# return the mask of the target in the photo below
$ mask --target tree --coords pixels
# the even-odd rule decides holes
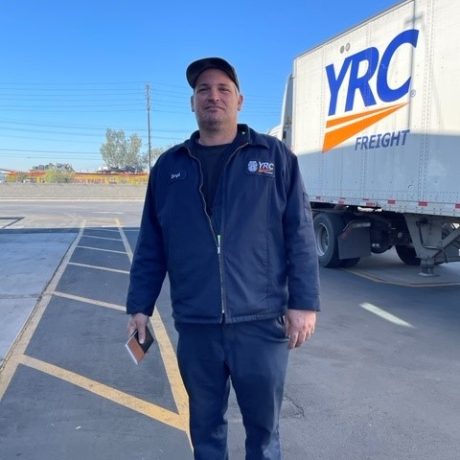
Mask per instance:
[[[74,174],[73,171],[65,168],[52,167],[47,169],[45,173],[44,180],[47,183],[67,183],[72,182]]]
[[[123,129],[118,130],[107,129],[106,134],[106,142],[99,148],[104,162],[110,168],[118,168],[123,169],[128,167],[138,170],[142,170],[146,163],[144,157],[140,152],[142,141],[140,137],[135,133],[133,134],[127,140]]]
[[[156,160],[157,160],[159,156],[171,147],[173,146],[171,145],[167,146],[161,147],[151,149],[151,158],[153,164]],[[146,155],[146,160],[148,164],[148,152],[144,155]]]

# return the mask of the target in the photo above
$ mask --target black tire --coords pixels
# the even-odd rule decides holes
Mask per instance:
[[[417,266],[420,265],[420,258],[417,257],[415,249],[413,247],[400,245],[395,245],[395,248],[398,255],[402,262],[403,262],[407,265],[413,266]]]
[[[381,254],[385,252],[389,249],[391,248],[391,246],[389,247],[382,248],[378,247],[371,247],[371,252],[377,254]]]
[[[344,268],[350,268],[356,265],[360,260],[359,256],[355,258],[343,259],[339,262],[341,262],[340,266]]]
[[[341,266],[343,261],[340,260],[338,254],[338,243],[337,238],[343,230],[344,224],[341,216],[331,213],[318,213],[314,218],[314,227],[316,242],[316,249],[320,266],[332,268]]]

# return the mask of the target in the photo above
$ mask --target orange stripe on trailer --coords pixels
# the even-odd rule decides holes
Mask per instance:
[[[428,202],[426,201],[419,201],[418,204],[418,206],[422,207],[426,207],[428,206]]]
[[[337,125],[346,123],[351,120],[358,119],[357,121],[331,130],[325,134],[322,152],[324,153],[363,130],[398,110],[408,103],[403,103],[401,104],[397,104],[380,109],[375,109],[370,111],[362,112],[358,114],[346,116],[331,120],[326,123],[326,128]]]
[[[326,124],[326,129],[337,125],[346,123],[350,121],[355,120],[359,118],[364,118],[376,113],[383,112],[388,109],[402,104],[397,104],[395,105],[389,106],[381,108],[365,111],[351,115],[344,116],[340,117],[330,120],[328,120]]]

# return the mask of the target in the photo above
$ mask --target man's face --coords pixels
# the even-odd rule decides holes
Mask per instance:
[[[232,127],[237,125],[237,113],[241,108],[243,99],[233,81],[223,72],[217,69],[208,69],[199,76],[191,99],[192,111],[195,112],[198,124],[200,128],[205,128]]]

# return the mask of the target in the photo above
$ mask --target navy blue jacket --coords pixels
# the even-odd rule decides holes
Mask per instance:
[[[131,269],[127,306],[127,314],[143,313],[150,316],[167,272],[169,277],[173,315],[176,321],[202,323],[235,322],[271,318],[284,314],[287,308],[319,311],[319,292],[318,269],[310,205],[301,178],[296,156],[275,138],[257,133],[244,125],[239,125],[238,146],[228,159],[221,176],[214,201],[212,218],[206,213],[204,197],[200,189],[202,175],[199,161],[191,153],[191,139],[170,149],[159,157],[150,174],[140,231]]]

